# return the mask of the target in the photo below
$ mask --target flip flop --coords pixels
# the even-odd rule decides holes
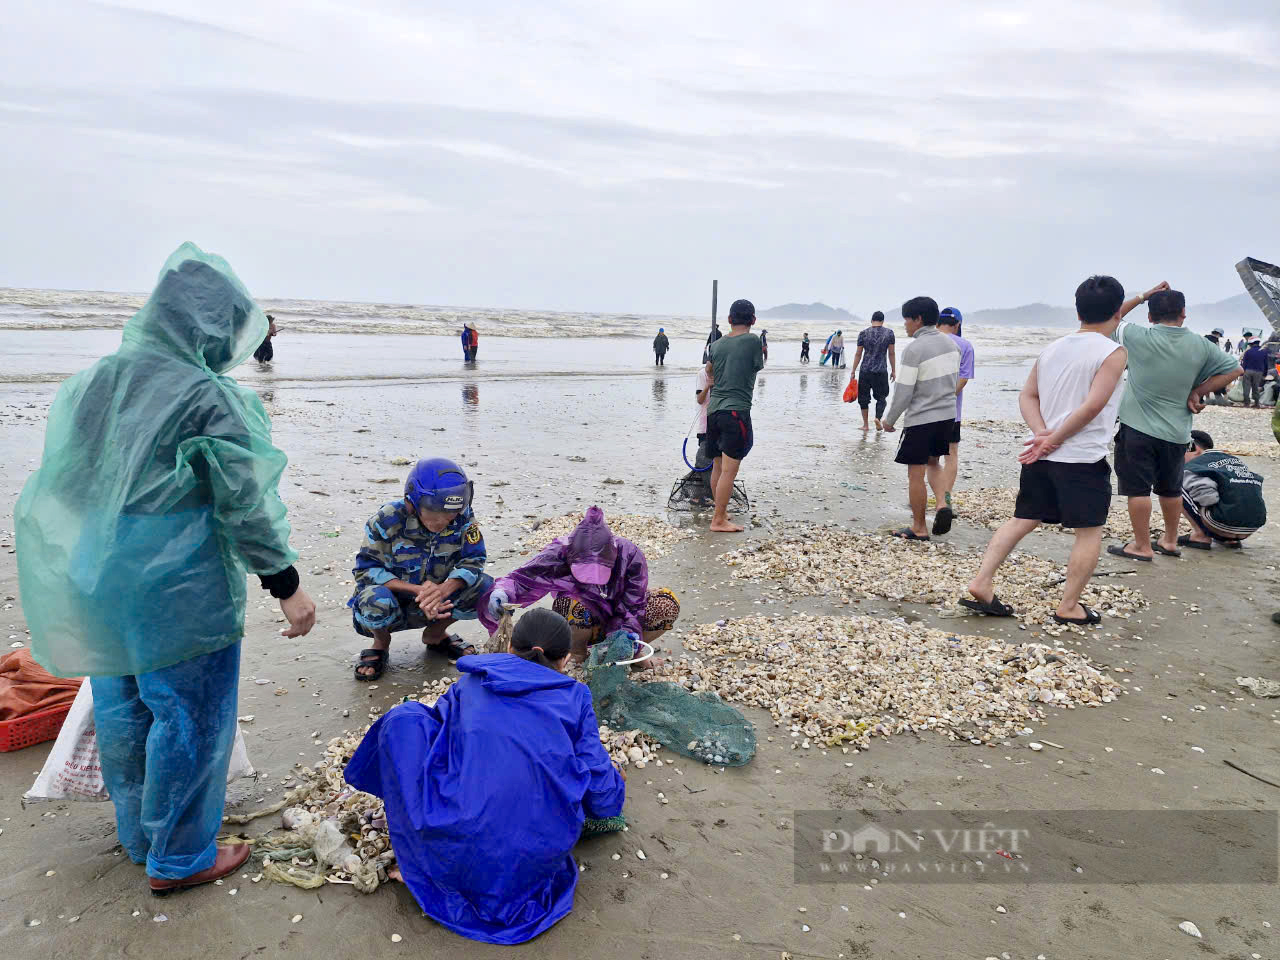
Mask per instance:
[[[1243,549],[1243,542],[1239,540],[1224,542],[1223,546],[1228,549],[1240,550]]]
[[[1189,535],[1183,535],[1178,538],[1177,542],[1181,547],[1207,551],[1212,549],[1212,544],[1209,542],[1200,542],[1191,539]]]
[[[1102,618],[1098,612],[1083,604],[1080,604],[1086,615],[1084,618],[1072,618],[1060,617],[1055,613],[1052,618],[1057,624],[1064,625],[1076,625],[1081,626],[1092,625],[1100,623]]]
[[[903,528],[893,532],[890,536],[905,540],[926,542],[930,540],[930,536],[917,536],[908,528]]]
[[[1153,551],[1161,555],[1177,558],[1181,557],[1181,550],[1170,550],[1157,543],[1153,543]]]
[[[357,681],[370,682],[379,679],[382,675],[386,667],[389,658],[388,651],[372,648],[361,650],[357,662],[354,667],[354,676]],[[360,668],[372,668],[373,672],[369,674],[360,673]]]
[[[1014,609],[1002,601],[994,593],[991,601],[986,602],[973,598],[963,598],[959,601],[960,605],[983,615],[998,617],[1012,617],[1015,613]]]
[[[1111,555],[1142,562],[1152,562],[1152,558],[1129,553],[1125,550],[1123,546],[1113,544],[1107,547],[1107,553]]]
[[[950,532],[955,514],[950,506],[945,506],[937,511],[932,528],[932,535],[945,535]]]
[[[450,634],[440,643],[426,645],[429,650],[445,655],[451,660],[456,660],[464,656],[473,655],[477,652],[475,645],[464,640],[457,634]]]

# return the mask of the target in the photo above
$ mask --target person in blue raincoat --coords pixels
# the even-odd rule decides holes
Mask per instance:
[[[414,701],[395,706],[369,730],[344,771],[348,784],[381,798],[399,873],[426,914],[459,935],[487,943],[518,944],[537,936],[571,912],[579,871],[570,853],[587,819],[619,817],[625,800],[625,781],[601,744],[589,689],[562,672],[569,656],[570,632],[565,619],[542,607],[525,613],[516,623],[507,653],[463,657],[456,663],[463,676],[431,707]]]
[[[145,865],[151,891],[158,895],[218,879],[238,869],[250,853],[246,845],[217,846],[230,754],[235,734],[238,672],[246,599],[246,572],[258,575],[290,621],[284,637],[304,636],[314,624],[315,606],[299,585],[286,515],[276,487],[287,458],[270,443],[270,423],[257,395],[225,376],[263,341],[269,322],[224,260],[187,243],[170,256],[148,301],[125,326],[120,349],[62,384],[49,413],[41,467],[28,479],[15,510],[19,580],[34,658],[54,675],[90,677],[102,774],[115,809],[119,841],[134,862]]]

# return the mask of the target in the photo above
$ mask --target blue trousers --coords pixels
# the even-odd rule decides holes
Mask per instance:
[[[226,780],[235,733],[240,642],[221,650],[138,676],[91,677],[96,733],[104,782],[115,808],[119,842],[134,862],[145,863],[150,877],[180,880],[212,866],[226,798]]]

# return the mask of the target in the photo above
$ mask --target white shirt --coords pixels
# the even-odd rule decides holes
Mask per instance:
[[[1104,362],[1120,345],[1100,332],[1075,332],[1053,342],[1040,355],[1037,365],[1038,389],[1041,414],[1049,430],[1055,430],[1085,402],[1096,374]],[[1065,463],[1093,463],[1105,458],[1114,432],[1122,391],[1119,383],[1098,415],[1045,459]]]
[[[698,426],[696,433],[704,435],[707,431],[707,426],[709,399],[709,395],[705,395],[703,402],[699,405]],[[696,383],[696,391],[701,392],[706,390],[708,385],[708,375],[704,364],[698,371]]]

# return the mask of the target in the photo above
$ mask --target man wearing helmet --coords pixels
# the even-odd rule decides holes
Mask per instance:
[[[420,459],[407,477],[404,498],[387,504],[366,524],[366,540],[356,557],[354,594],[350,601],[356,633],[373,639],[372,647],[362,650],[355,668],[356,680],[375,681],[386,667],[392,632],[421,628],[424,645],[453,659],[477,652],[474,646],[447,630],[457,620],[476,619],[476,600],[490,589],[493,579],[485,574],[486,552],[483,537],[472,511],[473,484],[457,464],[444,458]]]

